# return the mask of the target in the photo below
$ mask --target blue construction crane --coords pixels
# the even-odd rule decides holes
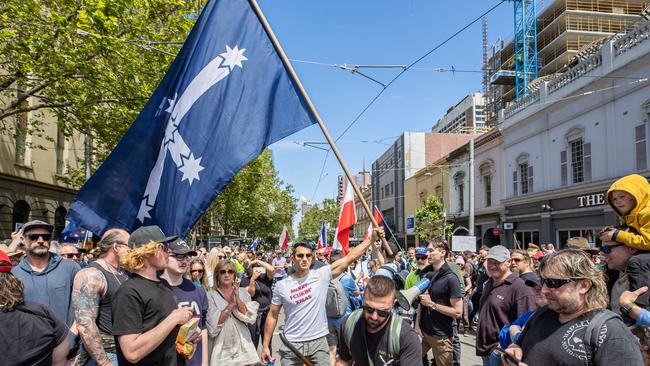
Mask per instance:
[[[515,64],[516,100],[526,95],[528,84],[533,80],[538,77],[538,58],[537,54],[536,21],[536,11],[535,0],[508,0],[514,2],[514,58]]]

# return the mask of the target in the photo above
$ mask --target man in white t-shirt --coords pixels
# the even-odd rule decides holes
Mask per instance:
[[[276,270],[274,276],[274,281],[277,282],[285,278],[286,276],[286,271],[287,263],[286,259],[282,256],[282,252],[278,250],[277,252],[276,250],[276,257],[273,258],[271,263],[275,268]]]
[[[325,306],[326,302],[328,285],[331,279],[340,275],[357,259],[361,256],[373,241],[384,236],[383,229],[379,228],[374,231],[373,238],[369,238],[351,250],[348,255],[331,264],[314,270],[310,270],[313,259],[314,250],[308,243],[296,243],[293,248],[293,256],[296,266],[296,271],[284,280],[277,283],[273,293],[272,304],[265,324],[262,355],[262,363],[268,362],[271,356],[269,345],[276,326],[280,310],[284,305],[285,313],[284,334],[287,340],[316,366],[329,366],[330,362],[329,351],[326,336],[329,333]],[[284,344],[278,351],[281,357],[282,366],[303,365],[302,361]]]

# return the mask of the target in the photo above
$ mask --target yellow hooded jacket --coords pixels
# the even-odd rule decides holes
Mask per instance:
[[[639,234],[619,230],[615,240],[627,246],[643,250],[650,250],[650,184],[646,178],[637,174],[632,174],[623,177],[612,184],[609,189],[606,196],[607,202],[619,216],[621,223],[635,229]],[[635,197],[636,205],[627,215],[622,215],[613,205],[610,198],[611,193],[616,190],[623,191]]]

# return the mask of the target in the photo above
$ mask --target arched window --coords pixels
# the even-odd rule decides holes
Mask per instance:
[[[520,153],[516,159],[516,169],[512,172],[513,178],[513,193],[515,196],[519,194],[526,194],[534,192],[533,177],[533,166],[529,163],[530,157],[528,153]]]
[[[570,182],[574,184],[585,182],[591,180],[591,154],[590,143],[586,142],[584,128],[580,127],[573,127],[565,135],[566,145],[566,149],[560,152],[561,184],[566,185]]]
[[[458,212],[463,212],[464,210],[464,184],[465,172],[463,171],[458,171],[454,176],[454,178],[456,189],[458,193]]]
[[[12,229],[15,230],[16,228],[16,224],[23,224],[29,221],[29,217],[31,209],[30,205],[24,200],[19,200],[14,203],[12,214]]]
[[[54,237],[56,240],[60,240],[60,237],[62,232],[65,227],[65,219],[67,212],[66,208],[62,206],[58,206],[54,213]]]
[[[479,165],[479,170],[482,178],[484,193],[485,207],[490,207],[492,203],[492,193],[491,195],[492,187],[492,176],[494,164],[492,160],[489,159]]]

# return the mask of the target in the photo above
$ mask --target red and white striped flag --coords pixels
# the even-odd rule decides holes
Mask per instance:
[[[349,252],[349,241],[350,229],[356,222],[356,214],[354,202],[354,191],[351,182],[348,180],[342,206],[341,207],[338,224],[334,238],[334,242],[332,246],[335,249],[341,249],[346,254]]]
[[[279,245],[282,249],[282,251],[286,251],[288,249],[289,237],[288,228],[287,230],[286,224],[283,228],[279,238]]]
[[[382,216],[380,212],[376,206],[375,206],[373,211],[373,215],[375,220],[379,226],[380,228],[382,225]],[[373,232],[373,227],[372,223],[371,223],[368,228],[366,233],[364,235],[364,240],[365,240],[371,237]]]

